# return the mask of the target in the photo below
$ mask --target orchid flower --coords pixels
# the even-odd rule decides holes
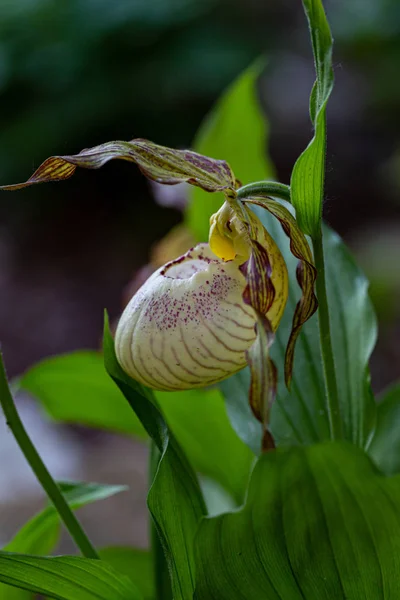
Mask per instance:
[[[316,273],[310,248],[293,215],[283,204],[269,197],[251,196],[239,199],[237,191],[241,186],[228,164],[190,151],[169,149],[145,140],[134,140],[130,142],[115,141],[87,149],[76,155],[49,157],[25,183],[0,188],[6,190],[15,190],[37,183],[67,179],[79,167],[95,169],[116,158],[136,163],[147,177],[162,184],[189,183],[210,192],[223,192],[226,200],[217,213],[211,217],[209,242],[199,244],[178,258],[167,263],[153,273],[132,298],[123,313],[116,330],[115,347],[117,358],[126,373],[144,385],[159,390],[180,390],[213,385],[248,365],[252,371],[249,399],[252,410],[264,427],[266,447],[272,443],[268,431],[269,410],[275,394],[277,373],[268,353],[284,311],[288,294],[288,275],[285,262],[277,245],[249,206],[253,203],[263,207],[278,219],[289,238],[291,251],[299,260],[296,276],[302,292],[293,317],[292,331],[288,341],[285,362],[285,380],[289,387],[292,374],[295,342],[303,324],[318,309],[314,290]]]
[[[135,294],[126,308],[118,324],[115,340],[117,358],[125,371],[135,379],[149,387],[164,390],[176,390],[202,387],[216,383],[246,366],[247,362],[246,354],[256,339],[255,327],[257,320],[255,309],[246,303],[243,296],[247,283],[241,268],[251,256],[251,244],[246,228],[234,215],[227,202],[211,220],[210,244],[202,243],[158,269]],[[287,269],[280,250],[254,214],[251,218],[257,237],[258,243],[267,249],[271,264],[271,280],[275,291],[273,300],[265,315],[276,330],[284,310],[288,292]],[[224,225],[230,228],[225,235],[222,229]]]

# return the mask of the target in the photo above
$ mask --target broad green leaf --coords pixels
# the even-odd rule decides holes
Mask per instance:
[[[152,559],[151,553],[149,551],[131,547],[109,547],[101,550],[100,555],[101,559],[108,563],[116,570],[131,578],[134,583],[138,588],[143,596],[143,600],[155,600],[156,596],[154,586],[154,577]]]
[[[344,442],[331,442],[304,448],[283,449],[265,453],[259,460],[253,472],[246,504],[240,511],[205,520],[201,523],[195,543],[197,569],[198,573],[195,600],[332,600],[384,600],[397,597],[400,586],[400,477],[385,479],[362,450]]]
[[[40,555],[50,554],[55,548],[59,539],[61,527],[60,518],[54,506],[50,505],[26,523],[3,549],[4,551]],[[108,485],[89,483],[73,483],[63,484],[59,483],[64,495],[70,506],[75,509],[88,504],[111,496],[125,490],[126,486]],[[23,590],[0,584],[0,600],[24,600],[32,597],[29,593]]]
[[[94,351],[78,351],[72,353],[48,358],[31,367],[18,381],[19,387],[34,395],[42,404],[48,414],[58,421],[81,424],[144,438],[148,437],[140,422],[106,372],[102,354]],[[218,389],[169,393],[155,392],[169,426],[196,470],[218,481],[241,503],[243,499],[253,458],[252,454],[234,432],[227,416],[222,395]],[[208,444],[204,445],[204,435],[209,437]]]
[[[242,73],[225,92],[203,122],[194,141],[194,147],[197,152],[216,158],[223,158],[227,161],[242,184],[273,177],[274,170],[266,155],[268,128],[265,120],[261,113],[257,96],[256,83],[258,77],[263,66],[263,62],[259,60]],[[208,240],[209,220],[210,216],[219,209],[224,200],[222,193],[208,194],[199,188],[192,188],[190,192],[190,202],[186,212],[186,222],[199,241]]]
[[[377,406],[377,417],[376,428],[369,449],[370,454],[382,471],[386,474],[391,475],[400,472],[400,384],[398,383],[391,387],[384,393]]]
[[[76,557],[38,557],[15,553],[0,552],[0,581],[4,583],[18,587],[59,600],[142,600],[142,596],[137,588],[129,578],[119,573],[106,563],[102,561]]]
[[[335,357],[341,412],[344,423],[345,438],[362,447],[366,447],[371,437],[375,422],[376,406],[371,392],[369,380],[368,361],[376,340],[376,325],[374,312],[368,294],[368,283],[358,268],[345,245],[336,234],[326,227],[324,231],[328,299],[331,312],[332,343]],[[299,336],[295,352],[293,377],[290,392],[283,383],[285,349],[290,333],[294,311],[299,297],[299,291],[295,276],[296,261],[291,255],[287,239],[279,224],[263,210],[257,207],[255,211],[281,248],[289,268],[289,298],[283,319],[276,333],[275,341],[271,349],[271,355],[278,369],[278,388],[277,397],[272,409],[271,429],[278,445],[307,444],[329,439],[329,426],[325,406],[325,394],[319,346],[318,322],[315,314],[304,326]],[[228,403],[228,412],[235,430],[252,449],[260,448],[260,429],[252,423],[241,421],[247,412],[249,377],[247,368],[220,384]]]
[[[145,432],[136,416],[124,400],[121,394],[106,373],[102,354],[92,351],[78,351],[73,353],[47,358],[30,368],[18,381],[19,386],[40,400],[46,411],[53,419],[67,423],[75,423],[142,437],[146,436]]]
[[[308,20],[314,56],[317,80],[311,92],[310,105],[310,113],[315,129],[314,136],[309,145],[296,161],[291,178],[291,199],[296,211],[298,222],[303,232],[311,236],[318,236],[321,223],[325,173],[326,125],[326,106],[333,87],[332,52],[332,39],[329,27],[321,0],[303,0],[303,4]]]
[[[148,495],[148,505],[151,513],[169,565],[174,600],[185,600],[193,596],[195,580],[193,546],[192,542],[200,520],[206,512],[205,506],[197,478],[186,457],[167,425],[151,390],[134,381],[123,372],[116,359],[113,341],[106,320],[104,336],[104,350],[106,370],[118,386],[155,444],[160,454],[159,464]]]

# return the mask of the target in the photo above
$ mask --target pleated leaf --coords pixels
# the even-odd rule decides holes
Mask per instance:
[[[198,573],[195,600],[384,600],[397,597],[400,586],[400,476],[388,480],[381,475],[363,451],[348,443],[340,442],[301,448],[283,449],[264,454],[259,460],[252,475],[247,502],[242,510],[203,521],[196,539],[196,558]]]

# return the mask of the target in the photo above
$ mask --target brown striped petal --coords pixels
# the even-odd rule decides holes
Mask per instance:
[[[263,432],[262,445],[262,452],[274,448],[274,441],[269,430],[270,410],[276,395],[277,379],[277,370],[269,355],[269,350],[274,340],[274,331],[269,316],[276,301],[276,291],[272,279],[272,266],[269,254],[266,249],[256,240],[252,239],[252,252],[250,258],[240,269],[246,278],[247,284],[243,294],[244,302],[253,308],[257,316],[256,333],[256,340],[246,354],[251,374],[251,379],[249,393],[249,403],[254,415],[261,423]],[[252,234],[257,233],[253,225]],[[287,296],[286,289],[285,304]]]
[[[253,413],[257,419],[262,425],[263,430],[262,445],[262,451],[266,451],[274,448],[274,442],[269,429],[270,411],[276,395],[277,383],[277,370],[275,365],[269,355],[269,351],[274,339],[274,335],[269,320],[259,314],[256,329],[257,334],[256,340],[252,346],[247,352],[247,359],[251,373],[251,379],[249,393],[249,403]]]
[[[238,185],[230,167],[225,161],[213,159],[188,150],[177,150],[164,147],[142,139],[137,139],[129,142],[123,141],[113,141],[81,151],[78,155],[54,156],[44,161],[30,178],[26,182],[17,184],[0,186],[0,190],[17,190],[34,184],[46,182],[64,180],[72,176],[77,167],[92,169],[98,169],[111,160],[118,159],[136,163],[140,169],[148,178],[163,184],[174,184],[185,182],[202,188],[210,192],[225,191],[232,193]]]
[[[285,380],[287,385],[290,386],[292,375],[294,357],[295,343],[303,325],[316,311],[318,307],[318,302],[314,292],[314,287],[317,274],[313,259],[312,253],[307,240],[293,216],[285,206],[273,199],[261,197],[250,197],[243,200],[243,202],[256,204],[266,209],[277,218],[280,222],[284,231],[290,239],[290,248],[292,253],[299,261],[296,271],[297,280],[302,291],[302,295],[296,306],[292,324],[292,330],[288,342],[285,359]]]

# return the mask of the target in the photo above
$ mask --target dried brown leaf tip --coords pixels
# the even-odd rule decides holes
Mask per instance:
[[[1,190],[18,190],[39,183],[59,181],[67,179],[73,175],[77,167],[92,169],[98,169],[111,160],[119,159],[137,164],[141,171],[149,178],[160,183],[171,185],[184,182],[200,187],[209,192],[224,191],[233,194],[238,184],[232,171],[227,162],[210,158],[188,150],[177,150],[164,147],[142,139],[137,139],[129,142],[121,141],[114,141],[83,150],[78,155],[54,156],[44,161],[30,178],[25,182],[17,184],[1,186]]]

